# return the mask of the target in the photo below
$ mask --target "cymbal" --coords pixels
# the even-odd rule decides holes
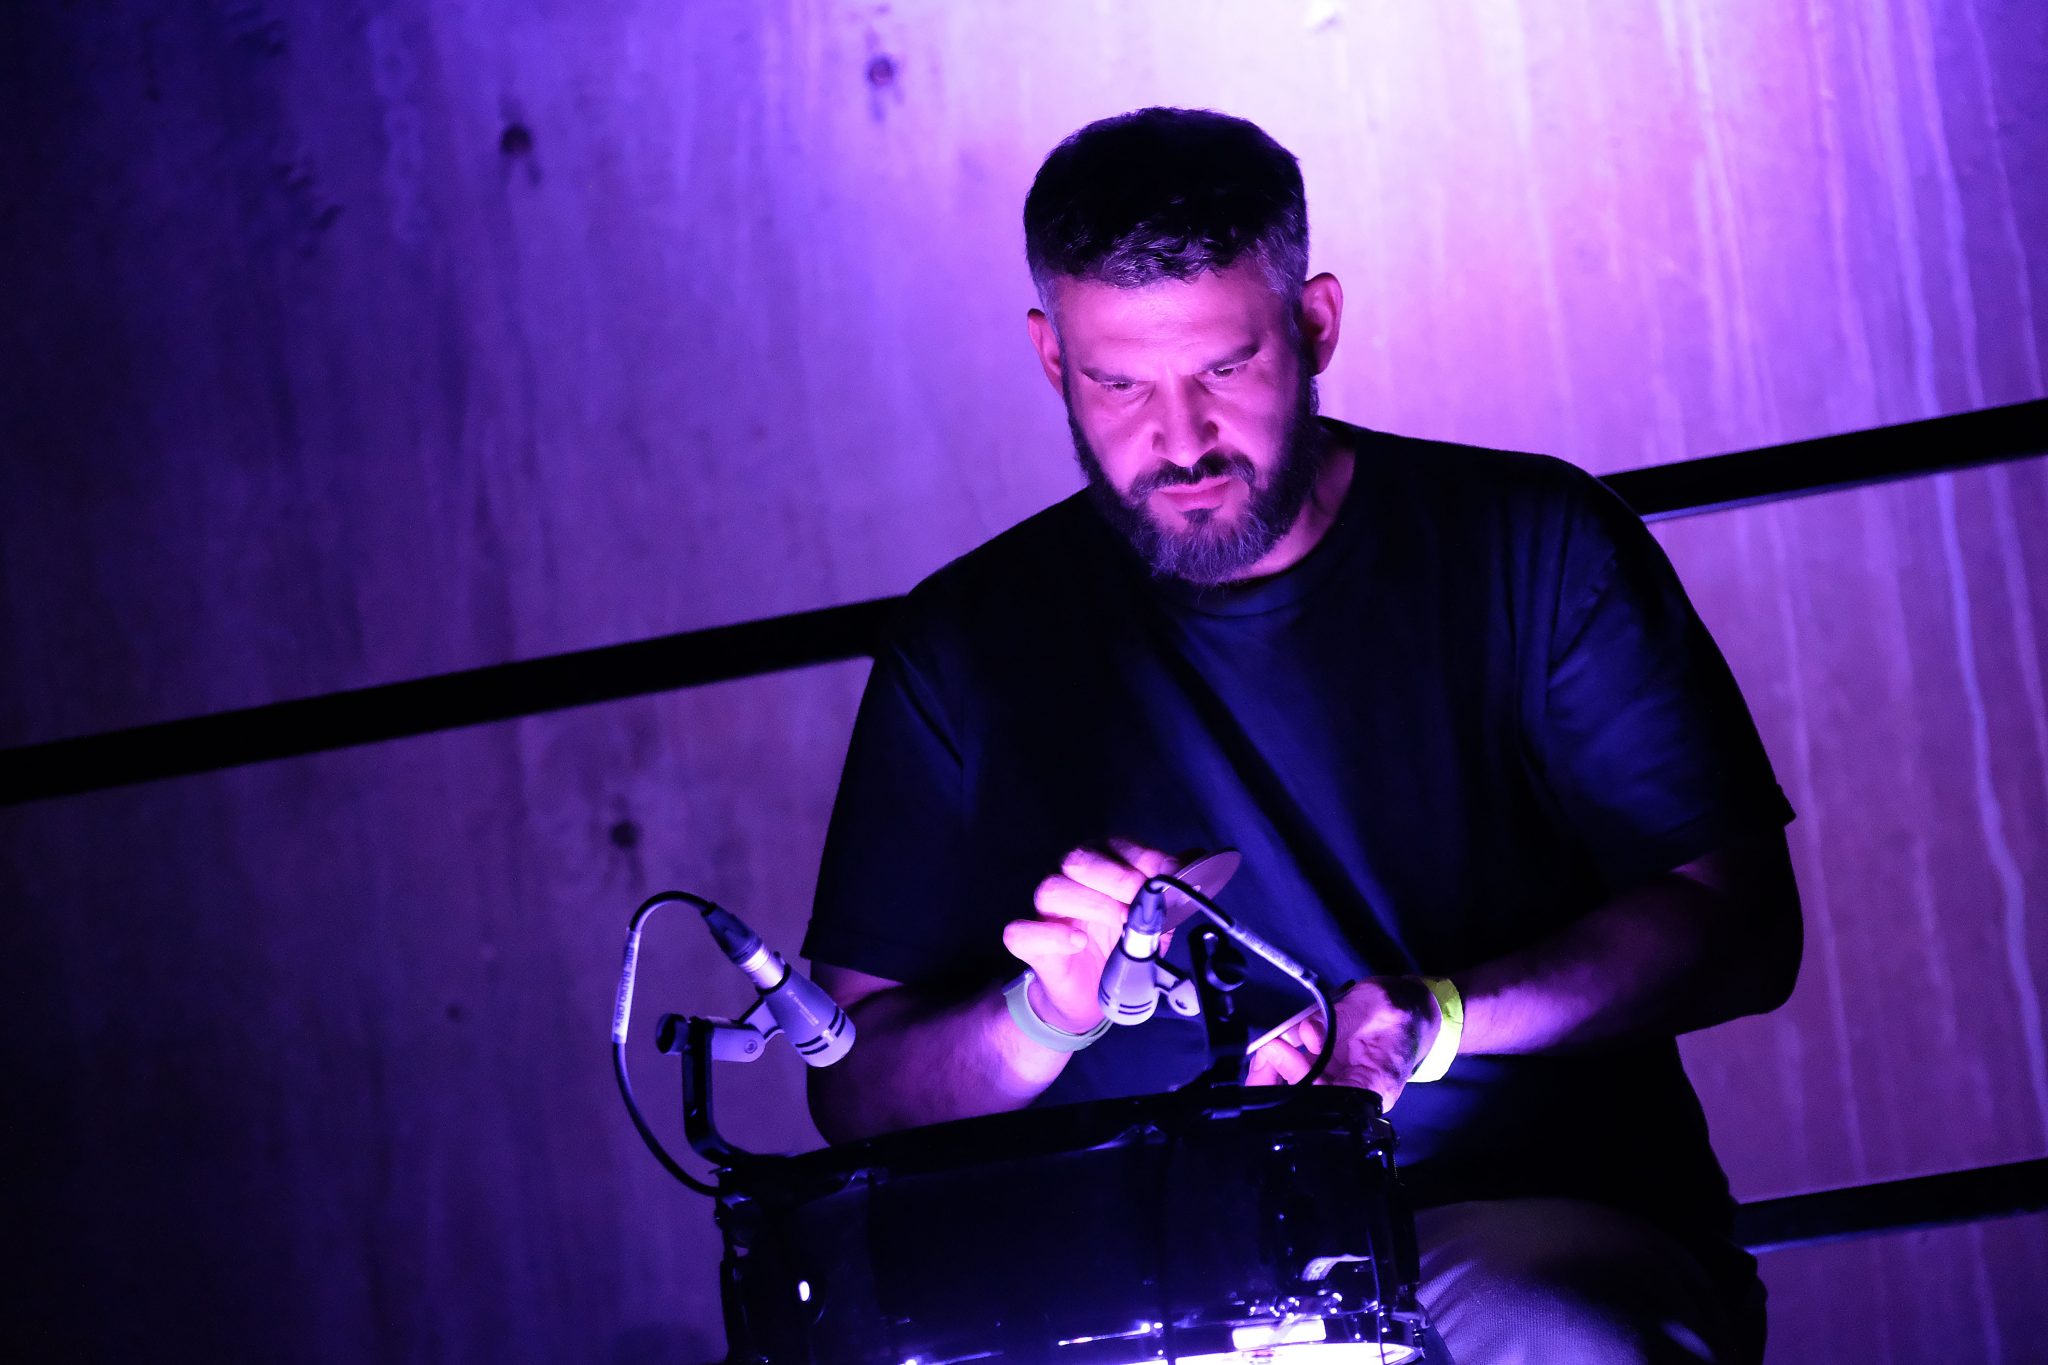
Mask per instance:
[[[1243,858],[1238,850],[1226,848],[1201,855],[1177,871],[1169,874],[1211,900],[1215,899],[1241,865]],[[1165,912],[1164,931],[1170,931],[1185,921],[1197,908],[1195,902],[1177,891],[1169,890],[1165,898]]]

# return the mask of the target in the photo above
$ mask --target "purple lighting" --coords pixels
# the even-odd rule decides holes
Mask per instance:
[[[1387,432],[1553,453],[1601,473],[2048,396],[2048,9],[1991,0],[1497,5],[851,4],[9,5],[0,21],[0,84],[13,116],[0,261],[0,748],[887,597],[1080,486],[1068,431],[1026,335],[1021,198],[1046,150],[1090,119],[1149,104],[1216,107],[1256,120],[1301,158],[1313,224],[1311,266],[1341,279],[1347,304],[1321,410]],[[21,1251],[0,1325],[10,1358],[367,1360],[720,1360],[719,1231],[622,1122],[593,1039],[618,965],[614,913],[671,884],[713,888],[795,964],[866,664],[854,661],[0,809],[0,1033],[16,1094],[6,1221]],[[1808,920],[1804,972],[1786,1008],[1681,1040],[1715,1146],[1742,1201],[2048,1154],[2048,462],[2037,460],[1662,524],[1655,529],[1741,684],[1798,820],[1788,830]],[[2048,1218],[2031,1216],[1769,1254],[1771,1362],[2023,1358],[2048,1331]],[[643,944],[641,998],[738,1017],[754,992],[682,916]],[[728,1135],[761,1151],[815,1149],[802,1058],[776,1043],[733,1089]],[[777,1310],[815,1312],[841,1287],[814,1267],[774,1288]],[[1356,1342],[1243,1348],[1332,1365]],[[643,1026],[630,1060],[651,1091],[664,1060]],[[673,1103],[649,1119],[681,1151]]]

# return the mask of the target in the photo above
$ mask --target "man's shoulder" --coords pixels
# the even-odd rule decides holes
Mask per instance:
[[[1577,465],[1556,456],[1351,428],[1359,455],[1354,486],[1364,488],[1363,505],[1372,505],[1379,526],[1392,543],[1456,548],[1459,553],[1500,556],[1523,572],[1537,572],[1582,557],[1604,558],[1612,545],[1647,538],[1639,518],[1604,482]]]
[[[1531,511],[1564,507],[1588,499],[1612,498],[1598,479],[1570,461],[1553,455],[1391,433],[1333,420],[1329,424],[1357,452],[1360,469],[1382,484],[1418,497],[1432,497],[1477,508],[1508,506]]]
[[[1070,619],[1079,603],[1101,598],[1122,569],[1105,537],[1108,529],[1088,503],[1086,493],[1077,493],[1032,515],[928,575],[905,596],[898,613],[894,635],[899,646],[944,650],[947,645],[993,632],[1030,632]]]
[[[910,601],[928,609],[946,607],[970,609],[1014,601],[1036,601],[1083,573],[1099,573],[1104,566],[1103,524],[1087,503],[1085,493],[1077,493],[1030,516],[931,573],[911,590]]]

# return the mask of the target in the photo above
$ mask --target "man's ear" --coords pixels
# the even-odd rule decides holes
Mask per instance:
[[[1044,374],[1056,393],[1064,399],[1065,391],[1059,337],[1049,317],[1042,309],[1033,308],[1027,312],[1027,325],[1031,342],[1039,358]]]
[[[1325,272],[1307,281],[1303,287],[1299,315],[1302,336],[1312,358],[1314,374],[1321,374],[1330,363],[1340,335],[1343,301],[1343,289],[1335,276]]]

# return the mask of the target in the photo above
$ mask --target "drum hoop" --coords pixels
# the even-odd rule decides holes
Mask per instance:
[[[1365,1152],[1391,1155],[1395,1136],[1373,1091],[1331,1085],[1296,1095],[1263,1087],[1209,1089],[1086,1101],[968,1118],[901,1131],[792,1156],[761,1157],[721,1172],[720,1200],[763,1197],[812,1199],[879,1171],[899,1175],[920,1175],[1138,1143],[1165,1143],[1225,1128],[1264,1129],[1276,1135],[1309,1134],[1358,1139]]]

